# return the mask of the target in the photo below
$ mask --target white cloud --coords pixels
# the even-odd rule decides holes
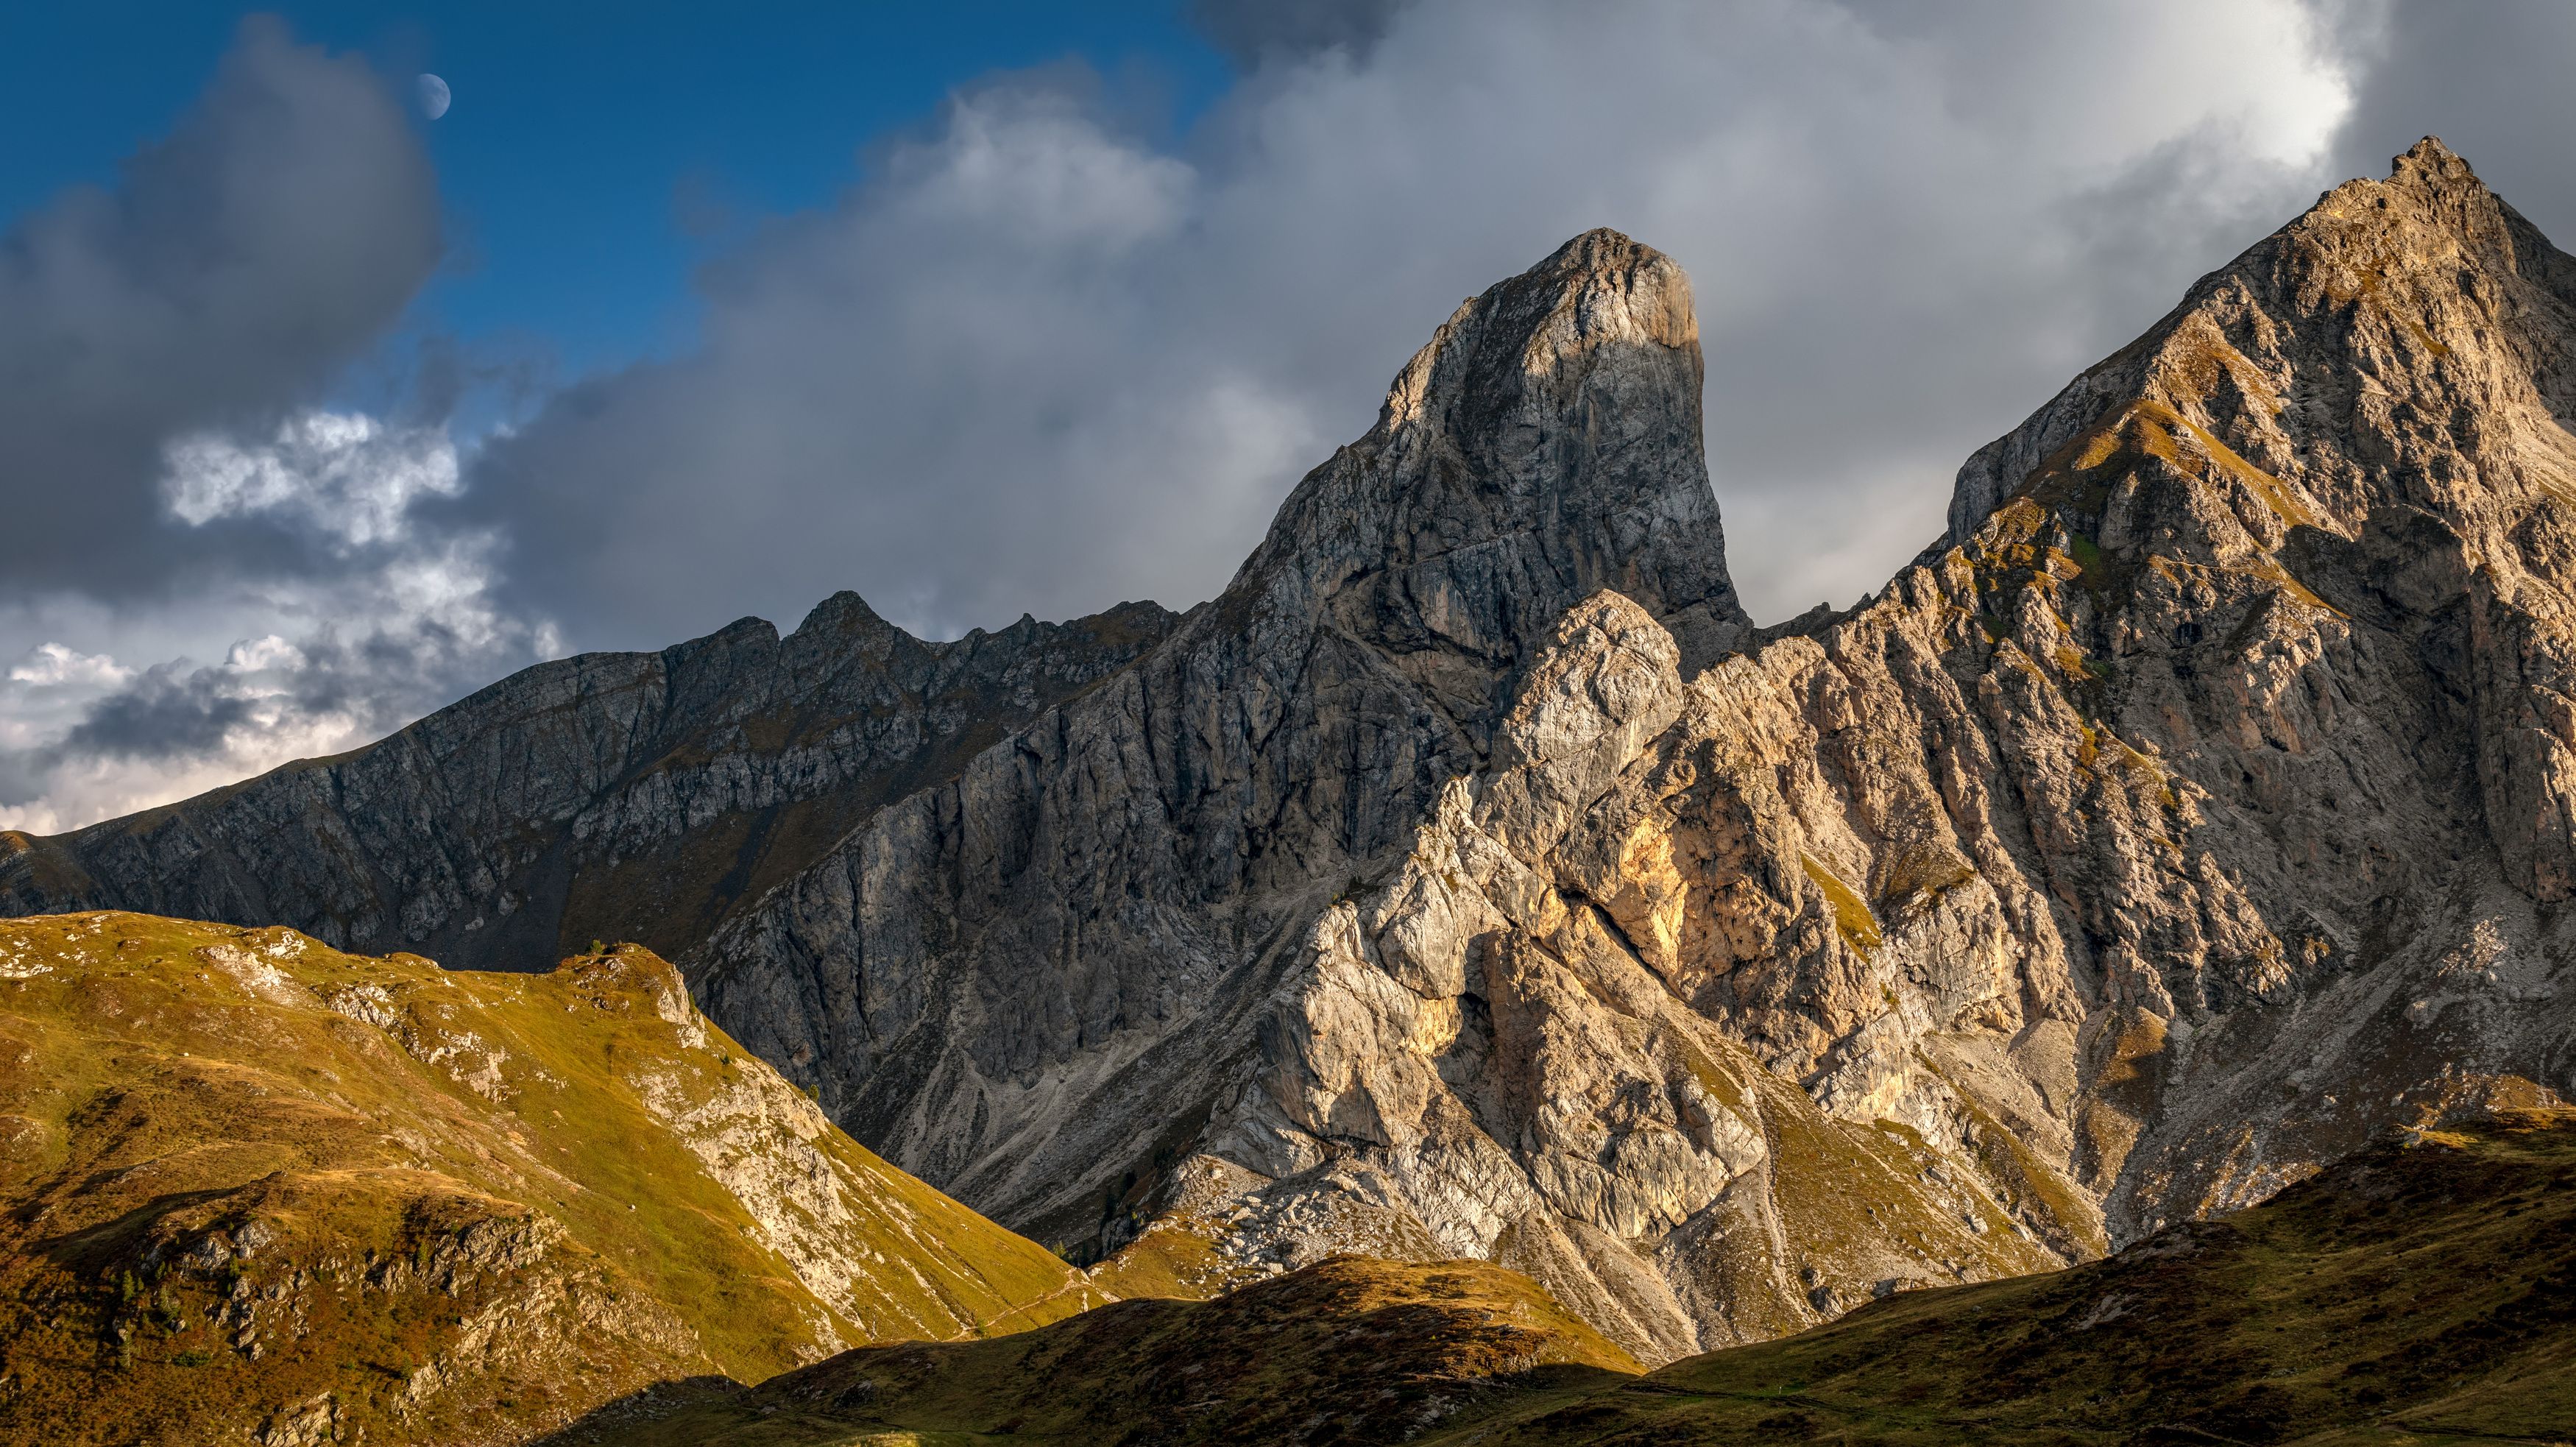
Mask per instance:
[[[0,637],[41,635],[0,684],[0,826],[47,833],[169,801],[303,757],[340,752],[366,742],[502,672],[562,651],[556,631],[504,613],[493,597],[497,540],[487,531],[422,527],[412,508],[458,490],[458,451],[443,428],[398,428],[361,414],[314,412],[292,418],[258,444],[207,434],[170,447],[164,497],[172,516],[194,527],[243,517],[308,529],[364,564],[284,574],[193,593],[149,609],[100,610],[65,599],[0,611]],[[164,660],[144,669],[121,662],[101,645],[110,638],[124,654]]]
[[[13,683],[48,689],[66,686],[106,687],[124,683],[133,677],[133,670],[120,665],[106,654],[83,654],[51,640],[30,650],[23,662],[12,667],[7,678]]]
[[[194,527],[225,518],[266,517],[310,527],[346,548],[396,542],[407,510],[421,497],[455,495],[460,489],[458,455],[444,425],[394,429],[364,415],[316,411],[288,418],[266,442],[247,444],[220,433],[200,433],[176,439],[164,447],[163,497],[171,514]]]

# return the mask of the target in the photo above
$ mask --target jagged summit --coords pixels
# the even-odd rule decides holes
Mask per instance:
[[[1715,657],[1750,628],[1725,567],[1724,539],[1701,448],[1702,362],[1688,279],[1667,256],[1602,228],[1577,236],[1532,268],[1465,301],[1395,377],[1374,429],[1303,479],[1229,589],[1227,599],[1298,615],[1324,606],[1400,654],[1440,648],[1493,664],[1531,646],[1567,603],[1605,586],[1623,590],[1680,632],[1696,656]]]
[[[811,1065],[828,1100],[979,1200],[1072,1241],[1115,1244],[1098,1202],[1168,1168],[1170,1144],[1152,1144],[1164,1105],[1204,1119],[1243,1086],[1263,1007],[1318,897],[1385,869],[1448,781],[1479,766],[1507,707],[1512,681],[1537,659],[1563,612],[1603,588],[1623,591],[1704,662],[1751,633],[1728,576],[1699,436],[1701,365],[1686,278],[1669,259],[1614,232],[1594,231],[1463,304],[1397,376],[1375,427],[1302,479],[1230,587],[1136,664],[937,787],[867,821],[820,867],[714,938],[697,958],[708,998],[770,1023],[763,1051]]]
[[[2455,404],[2570,417],[2569,383],[2531,365],[2564,337],[2576,302],[2576,264],[2478,179],[2467,162],[2429,135],[2393,161],[2387,180],[2354,179],[2325,192],[2311,209],[2195,284],[2178,307],[2141,337],[2083,374],[2011,433],[1980,450],[1959,471],[1950,508],[1948,542],[1961,542],[2075,438],[2126,404],[2178,412],[2277,479],[2309,519],[2349,536],[2374,506],[2433,500],[2419,455],[2372,459],[2325,455],[2362,401],[2356,379],[2417,367]]]
[[[2568,590],[2576,540],[2565,499],[2576,494],[2576,370],[2576,264],[2474,176],[2468,164],[2429,136],[2396,160],[2387,181],[2353,180],[2326,193],[2312,209],[2195,286],[2183,306],[1963,467],[1952,512],[1953,534],[1974,549],[2018,496],[2047,505],[2025,532],[2061,547],[2082,536],[2114,552],[2136,548],[2267,593],[2277,583],[2356,620],[2392,625],[2411,613],[2458,605],[2478,667],[2440,680],[2475,711],[2475,785],[2513,884],[2546,903],[2576,894],[2576,762],[2558,696],[2576,648]],[[2192,485],[2164,493],[2183,513],[2159,524],[2136,498],[2098,492],[2115,454],[2144,467],[2144,478]]]

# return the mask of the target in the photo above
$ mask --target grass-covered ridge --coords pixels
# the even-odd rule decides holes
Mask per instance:
[[[1634,1360],[1520,1274],[1471,1260],[1422,1265],[1342,1256],[1210,1301],[1129,1300],[1017,1336],[957,1346],[867,1348],[774,1379],[753,1391],[716,1391],[649,1424],[612,1413],[551,1440],[547,1447],[608,1442],[635,1447],[819,1447],[824,1444],[1033,1443],[1063,1444],[1395,1442],[1460,1411],[1476,1412],[1536,1385],[1607,1384],[1639,1369]]]
[[[1062,1262],[879,1160],[830,1125],[812,1104],[696,1015],[673,968],[636,946],[586,953],[543,975],[448,972],[421,958],[345,956],[288,929],[241,930],[116,912],[0,921],[0,1442],[201,1442],[322,1423],[350,1441],[514,1442],[658,1380],[713,1373],[754,1381],[858,1342],[962,1337],[1038,1324],[1101,1299]]]
[[[2374,1148],[2235,1216],[2172,1228],[2109,1259],[2060,1272],[1892,1297],[1797,1337],[1691,1359],[1614,1389],[1527,1404],[1503,1422],[1424,1440],[1512,1444],[1827,1442],[1906,1444],[2540,1443],[2576,1439],[2576,1111],[2519,1112]]]

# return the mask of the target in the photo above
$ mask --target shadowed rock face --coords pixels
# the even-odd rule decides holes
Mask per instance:
[[[525,670],[366,749],[334,759],[298,763],[193,800],[45,840],[0,833],[0,911],[15,914],[113,907],[244,924],[288,923],[340,947],[422,950],[457,968],[542,969],[594,939],[633,939],[674,955],[698,944],[734,907],[803,867],[874,807],[953,771],[1000,735],[1129,661],[1169,630],[1172,614],[1136,603],[1069,625],[1022,623],[948,644],[924,644],[881,620],[854,593],[826,600],[786,639],[756,618],[660,653],[587,655]]]
[[[2429,141],[2206,277],[2174,312],[1962,468],[1948,536],[1852,613],[1755,631],[1734,601],[1698,446],[1700,361],[1685,280],[1656,252],[1600,231],[1464,305],[1396,380],[1376,428],[1304,479],[1226,593],[1183,619],[1018,644],[1035,683],[1003,711],[960,706],[940,740],[802,792],[810,831],[695,909],[681,960],[709,1013],[819,1096],[859,1137],[977,1208],[1059,1244],[1123,1250],[1111,1276],[1211,1289],[1339,1251],[1487,1258],[1526,1272],[1626,1349],[1649,1361],[1792,1330],[1899,1287],[2036,1270],[2271,1192],[2399,1119],[2572,1087],[2561,904],[2576,887],[2576,578],[2575,264]],[[244,797],[307,801],[254,816],[281,838],[260,877],[426,940],[498,887],[460,870],[431,803],[408,815],[271,781],[23,850],[4,876],[26,906],[203,875],[99,862],[205,833]],[[524,879],[558,839],[661,838],[613,859],[680,857],[745,813],[578,803],[514,845]],[[616,712],[559,682],[567,786],[546,770],[513,797],[654,799],[649,751],[590,748]],[[485,812],[501,773],[443,774],[435,719],[380,748]],[[722,767],[766,779],[794,749],[744,734]]]

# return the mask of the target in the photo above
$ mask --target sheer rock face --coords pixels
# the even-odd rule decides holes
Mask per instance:
[[[1681,273],[1625,238],[1596,232],[1463,306],[1397,379],[1377,427],[1304,480],[1225,595],[1047,698],[978,752],[966,727],[930,763],[852,772],[840,832],[721,919],[683,959],[706,1009],[880,1150],[983,1211],[1061,1244],[1120,1248],[1211,1287],[1347,1249],[1515,1265],[1642,1359],[1788,1332],[1885,1290],[2039,1268],[2264,1195],[2387,1127],[2470,1101],[2574,1089],[2561,904],[2576,887],[2576,440],[2576,268],[2432,141],[2205,277],[2174,312],[1962,468],[1948,537],[1852,613],[1755,631],[1734,601],[1698,448],[1699,355]],[[57,840],[6,866],[20,896],[69,870]],[[440,836],[428,824],[327,814],[362,841]],[[641,808],[623,818],[687,841],[690,814]],[[341,880],[308,836],[294,876]],[[195,819],[268,782],[160,817]],[[110,842],[176,828],[147,815]]]
[[[2193,289],[2183,306],[1963,469],[1951,537],[1849,617],[1691,673],[1649,616],[1608,592],[1568,613],[1503,718],[1484,768],[1450,785],[1392,876],[1321,916],[1274,1000],[1257,1083],[1220,1111],[1203,1148],[1250,1173],[1186,1205],[1241,1267],[1311,1254],[1265,1203],[1323,1181],[1424,1227],[1443,1249],[1521,1264],[1641,1356],[1765,1335],[1833,1311],[1855,1292],[2092,1253],[2178,1218],[2249,1203],[2397,1123],[2479,1099],[2544,1097],[2571,1084],[2562,902],[2570,891],[2570,562],[2576,562],[2575,267],[2431,141],[2378,182],[2354,182]],[[1905,1157],[1876,1176],[1850,1159],[1868,1127]]]
[[[809,863],[870,809],[954,770],[1004,732],[1135,658],[1177,620],[1152,604],[1133,604],[1069,625],[1021,623],[947,644],[924,644],[878,618],[854,593],[823,602],[788,638],[756,618],[658,653],[587,655],[528,669],[367,748],[336,759],[302,762],[197,799],[45,840],[0,833],[0,914],[115,907],[249,925],[288,923],[338,947],[416,950],[459,968],[543,969],[595,939],[640,941],[674,956],[702,942],[727,912]]]
[[[1235,581],[1136,666],[1041,718],[947,783],[884,810],[690,960],[709,1011],[820,1090],[839,1118],[892,1154],[1053,1241],[1115,1245],[1129,1213],[1246,1079],[1272,991],[1304,962],[1303,939],[1325,906],[1398,862],[1443,790],[1496,750],[1513,680],[1572,604],[1617,587],[1706,658],[1751,632],[1723,569],[1723,541],[1698,446],[1701,367],[1685,278],[1664,256],[1598,231],[1462,306],[1396,379],[1376,428],[1304,479]]]

